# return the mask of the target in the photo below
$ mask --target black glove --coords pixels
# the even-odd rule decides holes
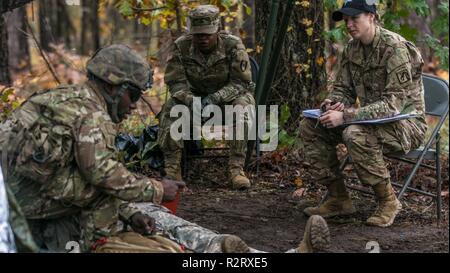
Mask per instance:
[[[202,97],[201,104],[202,109],[203,109],[208,105],[213,104],[213,99],[212,101],[211,95],[209,95],[207,96],[203,98]]]

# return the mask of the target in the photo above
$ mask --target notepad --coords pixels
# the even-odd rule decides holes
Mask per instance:
[[[374,119],[366,120],[352,121],[344,123],[345,124],[380,124],[392,122],[404,119],[414,118],[418,116],[417,115],[411,114],[399,114],[391,117]],[[322,113],[323,112],[319,109],[310,109],[302,111],[302,115],[306,118],[309,118],[318,119]]]

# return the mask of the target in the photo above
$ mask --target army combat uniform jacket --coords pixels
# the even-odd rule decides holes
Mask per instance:
[[[422,78],[422,70],[423,62],[420,52],[413,44],[397,34],[381,27],[377,27],[373,43],[365,49],[361,42],[354,40],[350,41],[343,53],[340,70],[329,97],[332,101],[343,102],[346,107],[344,111],[344,121],[349,122],[359,120],[373,119],[389,117],[399,114],[413,114],[417,116],[411,124],[422,138],[426,131],[424,93]],[[358,98],[361,107],[356,109],[352,107]]]
[[[383,124],[372,125],[362,124],[348,124],[330,129],[320,126],[315,126],[316,121],[308,119],[302,120],[300,131],[305,145],[305,158],[310,166],[310,173],[317,182],[327,185],[343,179],[339,171],[339,162],[336,152],[336,145],[340,143],[345,144],[361,183],[373,186],[390,179],[390,175],[383,157],[384,154],[401,152],[406,153],[420,146],[423,142],[427,127],[425,120],[424,90],[422,81],[421,72],[423,61],[417,48],[412,44],[399,35],[377,26],[375,36],[371,45],[365,46],[358,40],[351,40],[344,50],[336,80],[328,97],[331,101],[344,103],[345,107],[343,116],[346,123],[357,121],[389,117],[399,114],[412,114],[416,117]]]
[[[193,35],[186,35],[182,36],[175,41],[172,50],[172,54],[169,59],[165,74],[165,81],[168,86],[172,97],[182,103],[189,105],[193,96],[199,96],[203,97],[210,94],[214,94],[217,104],[227,103],[232,101],[239,96],[247,92],[252,93],[254,87],[251,81],[251,68],[248,56],[244,46],[239,38],[229,34],[221,32],[219,35],[217,49],[206,59],[202,53],[196,50],[192,41]]]
[[[80,224],[86,240],[90,241],[102,235],[108,235],[120,216],[125,220],[138,211],[126,201],[161,203],[163,193],[162,184],[155,180],[129,172],[117,159],[115,144],[116,129],[108,114],[106,103],[101,95],[93,88],[87,85],[81,86],[64,86],[51,90],[47,90],[33,95],[0,126],[1,135],[0,144],[2,151],[2,165],[6,165],[8,177],[7,181],[27,219],[56,219],[72,215],[81,216]]]

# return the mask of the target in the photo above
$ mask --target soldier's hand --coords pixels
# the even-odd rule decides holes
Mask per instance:
[[[212,100],[210,95],[207,96],[203,98],[202,97],[201,104],[202,109],[203,109],[208,105],[213,104]]]
[[[339,126],[343,124],[344,122],[343,115],[344,113],[340,111],[330,110],[329,110],[323,114],[319,119],[322,125],[327,128],[334,128]]]
[[[147,235],[152,233],[155,228],[155,220],[151,217],[145,214],[138,212],[137,213],[136,213],[130,218],[131,226],[134,231],[143,235]]]
[[[183,181],[172,180],[170,179],[164,178],[161,182],[163,186],[164,190],[163,201],[165,202],[174,200],[178,191],[182,190],[186,185]]]
[[[334,102],[329,99],[325,99],[320,106],[320,110],[321,108],[323,113],[324,113],[329,110],[342,111],[345,109],[344,104],[340,102]]]

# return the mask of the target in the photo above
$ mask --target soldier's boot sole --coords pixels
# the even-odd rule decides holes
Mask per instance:
[[[224,238],[223,239],[221,243],[222,252],[225,253],[248,253],[250,252],[250,248],[248,246],[242,239],[237,236],[233,235],[229,235]]]
[[[329,249],[331,239],[329,229],[327,224],[324,218],[318,215],[314,215],[309,218],[305,228],[304,237],[297,250],[297,252],[302,253],[308,253],[321,252]]]
[[[379,217],[375,216],[369,217],[366,222],[366,224],[373,226],[384,227],[388,227],[392,225],[396,217],[401,210],[402,209],[402,205],[400,201],[397,199],[395,199],[395,205],[394,203],[395,208],[392,216],[390,217],[388,222],[386,223],[382,223]]]

